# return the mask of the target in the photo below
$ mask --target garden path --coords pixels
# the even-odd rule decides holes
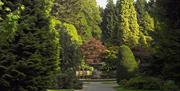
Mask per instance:
[[[83,89],[81,90],[75,90],[78,91],[116,91],[113,87],[117,86],[115,82],[84,82]]]

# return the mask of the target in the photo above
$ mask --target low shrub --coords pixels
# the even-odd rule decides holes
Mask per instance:
[[[80,80],[78,80],[76,76],[71,73],[67,72],[69,73],[62,73],[57,76],[57,84],[58,82],[57,87],[59,89],[81,89],[83,84],[82,83]]]
[[[180,90],[178,90],[178,86],[176,85],[174,81],[170,80],[169,80],[165,82],[164,83],[161,89],[164,91],[176,91],[180,91]]]
[[[83,82],[77,79],[77,80],[74,81],[73,89],[82,89],[83,86]]]
[[[138,89],[153,90],[160,90],[162,85],[162,80],[159,79],[154,77],[145,77],[140,76],[132,78],[125,83],[124,82],[124,87],[129,88]]]

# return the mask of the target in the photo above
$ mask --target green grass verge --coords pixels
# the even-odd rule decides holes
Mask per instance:
[[[46,90],[49,91],[74,91],[70,89],[63,89],[61,90]]]
[[[159,90],[139,90],[131,89],[127,89],[120,87],[116,87],[114,88],[118,91],[161,91]]]

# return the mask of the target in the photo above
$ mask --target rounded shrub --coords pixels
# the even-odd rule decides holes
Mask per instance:
[[[125,79],[129,79],[133,76],[134,76],[136,71],[138,68],[138,63],[136,61],[132,51],[131,50],[128,46],[124,45],[123,45],[121,46],[120,46],[118,54],[117,65],[117,80],[118,84],[121,80]]]

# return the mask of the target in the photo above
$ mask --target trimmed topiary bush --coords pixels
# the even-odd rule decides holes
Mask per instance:
[[[129,79],[133,76],[134,76],[136,71],[138,68],[138,63],[137,63],[133,54],[131,50],[128,46],[124,45],[122,45],[119,49],[117,64],[117,80],[118,84],[121,80],[125,79]]]

